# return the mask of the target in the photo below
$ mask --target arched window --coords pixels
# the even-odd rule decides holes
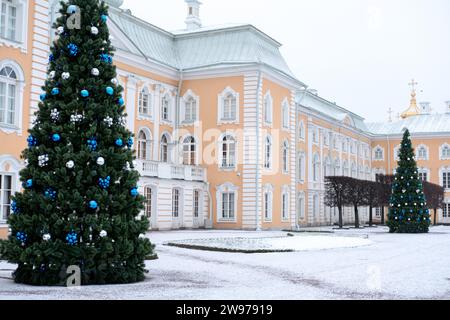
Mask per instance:
[[[161,138],[160,147],[160,161],[166,163],[168,163],[170,160],[169,144],[170,140],[167,134],[163,134]]]
[[[320,178],[320,156],[316,153],[313,158],[313,180],[314,182],[318,182]]]
[[[374,150],[374,160],[375,160],[379,161],[384,159],[383,149],[380,147],[376,147]]]
[[[190,96],[186,99],[185,104],[185,117],[184,121],[187,122],[193,122],[197,120],[197,103],[195,99],[191,96]]]
[[[142,115],[146,116],[150,116],[152,115],[151,96],[149,92],[147,87],[145,87],[140,91],[139,98],[139,113]]]
[[[287,101],[284,101],[282,105],[282,126],[284,129],[288,129],[289,127],[289,105]]]
[[[0,71],[0,125],[4,124],[13,126],[21,119],[17,119],[17,111],[18,107],[17,102],[17,95],[18,91],[17,84],[17,80],[18,80],[16,72],[10,66],[4,66]]]
[[[289,171],[289,145],[288,141],[284,141],[283,145],[282,154],[282,163],[283,173],[288,173]]]
[[[305,127],[303,122],[302,120],[299,124],[299,139],[300,139],[304,140],[305,138]]]
[[[221,103],[222,107],[220,111],[220,120],[223,121],[236,121],[237,117],[237,96],[231,89],[227,89],[223,94]]]
[[[428,158],[428,151],[426,146],[422,145],[421,145],[417,147],[417,160],[427,160]]]
[[[441,160],[446,160],[450,159],[450,146],[447,144],[446,144],[441,147]]]
[[[196,143],[194,137],[190,136],[186,137],[183,141],[183,164],[186,165],[196,165]]]
[[[305,173],[306,163],[305,154],[302,152],[301,152],[298,157],[298,178],[300,181],[304,181],[305,179]]]
[[[273,101],[269,91],[266,93],[264,100],[264,120],[266,124],[272,124],[273,114]]]
[[[137,155],[138,159],[143,160],[148,160],[150,159],[151,149],[151,145],[150,147],[151,142],[150,137],[148,137],[144,130],[141,130],[138,135],[137,148]]]
[[[164,121],[170,121],[170,98],[169,94],[165,94],[162,99],[161,102],[161,119]]]
[[[220,143],[221,145],[221,167],[224,168],[235,168],[236,164],[236,142],[234,138],[230,135],[225,135],[222,139]]]
[[[300,193],[298,196],[297,203],[297,212],[298,220],[303,220],[305,217],[305,197],[304,193]]]
[[[271,136],[267,136],[265,142],[264,165],[265,168],[267,169],[271,169],[272,167],[272,140]]]

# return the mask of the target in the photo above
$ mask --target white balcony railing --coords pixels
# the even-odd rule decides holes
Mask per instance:
[[[137,160],[137,169],[142,176],[147,177],[154,177],[166,179],[171,179],[191,181],[197,181],[206,182],[206,171],[204,168],[197,166],[188,166],[165,163],[146,160]]]

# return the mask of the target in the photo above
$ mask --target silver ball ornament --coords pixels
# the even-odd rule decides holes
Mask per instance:
[[[98,165],[103,166],[105,163],[105,159],[102,157],[98,157],[96,162]]]

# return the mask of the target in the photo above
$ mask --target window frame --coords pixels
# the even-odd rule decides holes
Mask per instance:
[[[226,87],[218,96],[218,117],[217,121],[219,125],[224,124],[238,124],[240,115],[240,96],[238,92],[234,90],[230,87]],[[226,99],[230,97],[235,101],[234,109],[235,115],[234,113],[234,118],[226,118],[225,113]],[[232,109],[230,109],[230,113],[232,113]]]

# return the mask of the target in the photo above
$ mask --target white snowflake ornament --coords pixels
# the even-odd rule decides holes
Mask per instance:
[[[73,114],[75,115],[71,115],[71,122],[75,124],[81,122],[83,119],[83,115],[77,114]]]
[[[60,113],[59,112],[57,109],[53,109],[51,112],[50,116],[53,121],[55,121],[59,120]]]
[[[61,78],[64,80],[66,80],[70,78],[70,73],[68,72],[64,72],[61,74]]]
[[[50,73],[49,71],[48,77],[49,79],[53,79],[55,77],[56,73],[55,71],[51,71]]]
[[[41,167],[43,167],[47,165],[49,160],[49,158],[48,154],[45,154],[38,157],[38,165]]]
[[[99,235],[101,235],[99,236],[103,238],[107,236],[107,232],[108,231],[102,230]]]
[[[109,127],[111,127],[113,124],[113,120],[112,118],[108,116],[108,118],[107,116],[104,120],[104,123]]]
[[[44,234],[43,236],[43,240],[45,241],[49,241],[51,239],[51,235],[47,233],[48,234]]]

